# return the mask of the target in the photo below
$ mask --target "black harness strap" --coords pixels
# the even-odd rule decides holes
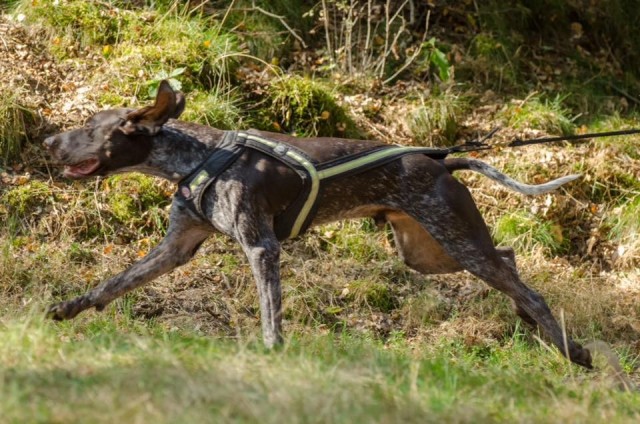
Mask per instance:
[[[238,133],[235,131],[227,131],[214,151],[206,160],[193,171],[179,182],[178,190],[176,195],[182,198],[189,207],[201,217],[205,216],[202,207],[202,198],[204,194],[210,186],[217,178],[221,174],[244,152],[244,145],[236,143]]]

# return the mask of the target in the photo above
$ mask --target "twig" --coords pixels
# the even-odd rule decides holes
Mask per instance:
[[[322,6],[324,14],[324,20],[323,18],[325,29],[325,35],[327,46],[331,61],[335,64],[336,62],[333,51],[331,45],[330,33],[329,28],[329,11],[326,2],[326,0],[322,0]]]
[[[265,15],[279,20],[280,22],[294,38],[300,42],[303,48],[306,48],[307,46],[303,39],[287,24],[283,16],[277,15],[266,10],[258,6],[257,7],[254,2],[250,10],[254,10],[259,12]]]
[[[418,57],[421,52],[429,30],[430,13],[430,9],[427,13],[425,28],[425,31],[421,40],[419,46],[411,57],[405,61],[405,63],[390,77],[383,81],[383,85],[387,84],[394,79],[401,73]]]

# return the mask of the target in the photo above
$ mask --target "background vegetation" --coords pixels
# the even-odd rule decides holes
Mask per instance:
[[[638,127],[640,40],[637,5],[624,0],[446,1],[315,0],[311,1],[134,1],[19,0],[0,3],[0,341],[0,406],[2,422],[200,422],[204,421],[277,422],[460,422],[515,421],[637,422],[640,412],[637,391],[640,324],[640,167],[637,135],[512,149],[502,147],[511,139]],[[395,254],[388,230],[378,231],[369,220],[326,225],[285,244],[282,264],[287,342],[282,352],[266,352],[260,345],[258,302],[248,265],[237,246],[222,237],[213,237],[191,263],[118,301],[101,314],[90,311],[71,322],[51,323],[42,319],[45,305],[80,293],[137,260],[163,237],[173,186],[144,175],[126,175],[82,182],[65,181],[39,145],[46,135],[77,126],[96,111],[108,107],[138,107],[151,101],[160,80],[166,78],[188,95],[184,119],[225,129],[253,127],[296,134],[370,138],[407,145],[448,145],[479,137],[499,125],[502,129],[491,141],[497,148],[476,155],[521,180],[536,183],[569,173],[583,173],[583,178],[552,194],[532,199],[507,192],[475,174],[458,176],[469,186],[498,243],[515,247],[523,279],[544,295],[570,335],[585,343],[603,339],[622,363],[622,378],[599,353],[594,373],[575,368],[515,318],[506,299],[466,273],[426,277],[407,270]]]

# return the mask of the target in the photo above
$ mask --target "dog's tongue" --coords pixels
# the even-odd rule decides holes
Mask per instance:
[[[64,170],[64,176],[72,178],[77,178],[87,176],[94,172],[99,166],[100,162],[96,159],[89,159],[72,166],[66,166]]]

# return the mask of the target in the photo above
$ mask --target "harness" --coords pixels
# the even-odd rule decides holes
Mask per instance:
[[[280,240],[293,238],[307,230],[315,214],[317,207],[317,199],[323,183],[338,178],[345,178],[386,164],[408,154],[424,154],[434,159],[444,159],[450,151],[446,149],[395,146],[387,145],[320,163],[316,162],[294,146],[255,135],[248,132],[226,131],[213,153],[193,171],[179,182],[178,190],[175,195],[188,207],[202,219],[207,220],[202,205],[202,199],[207,190],[223,172],[241,156],[247,148],[256,150],[280,161],[297,173],[303,185],[297,196],[282,213],[274,217],[274,229],[276,237]]]

